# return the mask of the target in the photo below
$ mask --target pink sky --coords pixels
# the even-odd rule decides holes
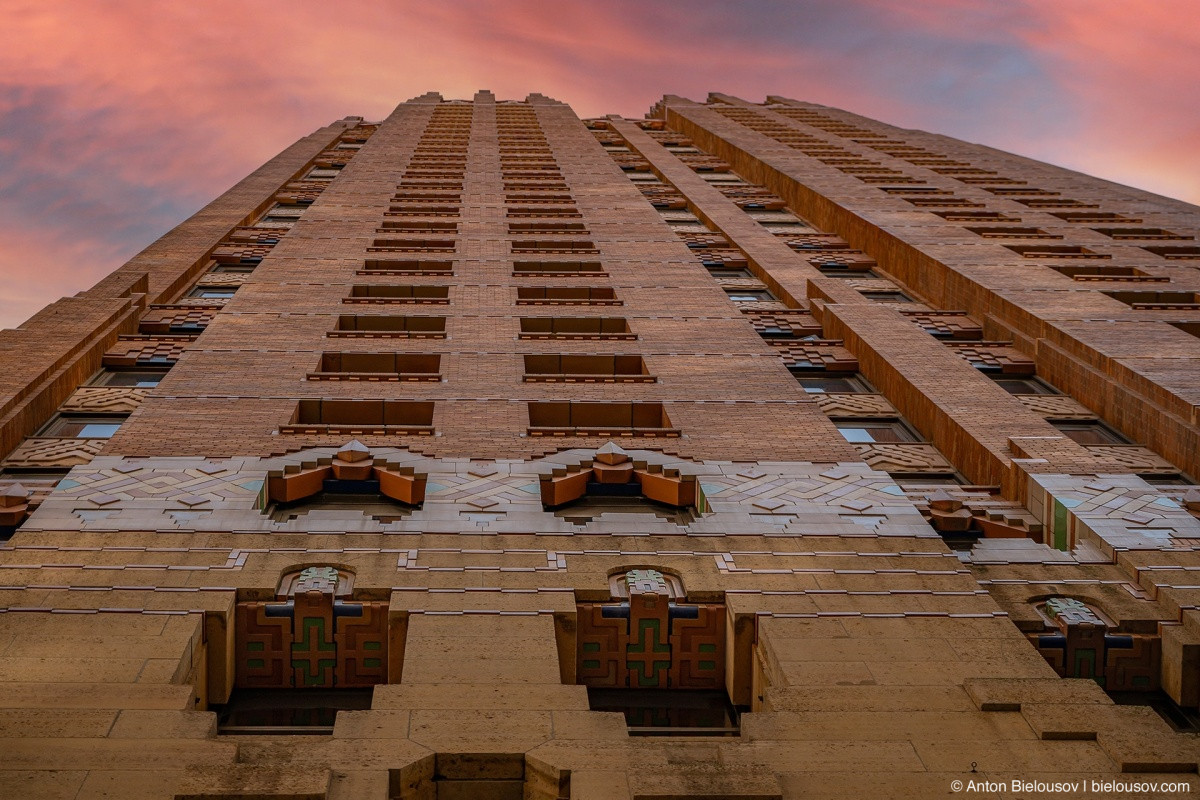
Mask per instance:
[[[46,303],[86,288],[298,137],[347,114],[380,119],[398,102],[433,89],[449,97],[469,97],[480,87],[514,99],[535,91],[569,102],[581,116],[611,113],[640,116],[665,92],[702,100],[711,90],[759,101],[771,93],[833,105],[907,127],[917,127],[991,145],[1182,199],[1200,203],[1200,34],[1191,0],[928,0],[919,4],[881,0],[629,2],[532,1],[427,3],[371,0],[335,5],[304,0],[275,4],[211,0],[183,3],[0,0],[5,25],[0,33],[0,259],[0,327],[14,327]]]

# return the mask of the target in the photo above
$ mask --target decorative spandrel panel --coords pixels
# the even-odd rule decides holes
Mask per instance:
[[[1149,691],[1158,689],[1160,684],[1161,640],[1158,636],[1120,633],[1090,606],[1076,599],[1063,597],[1052,597],[1039,610],[1049,622],[1049,632],[1029,634],[1030,641],[1061,677],[1093,679],[1109,691]]]
[[[336,688],[367,687],[387,681],[387,603],[378,601],[355,602],[348,600],[347,582],[337,569],[330,567],[312,567],[283,580],[283,592],[276,601],[251,601],[238,603],[236,615],[236,685],[241,688]]]
[[[725,607],[719,604],[693,604],[677,601],[681,596],[662,574],[654,570],[632,570],[624,576],[627,597],[617,597],[610,603],[583,603],[578,606],[578,654],[577,673],[580,684],[598,688],[644,688],[719,689],[724,687],[725,637]]]

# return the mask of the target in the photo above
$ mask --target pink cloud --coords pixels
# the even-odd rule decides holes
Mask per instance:
[[[44,3],[9,1],[6,10],[6,46],[0,53],[0,157],[7,191],[0,198],[0,236],[13,244],[0,251],[0,325],[13,325],[59,295],[81,290],[298,137],[349,113],[380,119],[399,101],[435,88],[448,97],[469,97],[480,87],[517,99],[534,90],[567,101],[583,116],[615,113],[638,116],[665,92],[702,100],[708,91],[723,91],[758,101],[769,92],[831,104],[901,124],[961,136],[1188,199],[1200,199],[1200,137],[1194,113],[1200,45],[1187,2],[1085,4],[1078,0],[989,4],[955,0],[900,5],[882,0],[660,4],[630,2],[363,2],[340,8],[299,0],[284,7],[219,0],[196,4],[69,0]]]

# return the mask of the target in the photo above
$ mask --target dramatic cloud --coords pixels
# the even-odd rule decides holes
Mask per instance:
[[[1194,109],[1200,104],[1200,35],[1187,0],[1142,2],[936,0],[902,4],[889,0],[610,2],[575,0],[427,3],[376,0],[343,4],[296,0],[283,5],[213,0],[188,4],[133,0],[32,2],[0,0],[5,23],[0,52],[0,270],[0,325],[14,326],[50,300],[85,288],[296,138],[349,113],[380,119],[399,101],[433,89],[449,97],[469,97],[480,87],[517,99],[534,90],[569,102],[582,116],[615,113],[640,117],[664,92],[700,99],[713,90],[759,101],[767,92],[834,105],[898,124],[978,141],[1191,201],[1200,199],[1200,129]]]

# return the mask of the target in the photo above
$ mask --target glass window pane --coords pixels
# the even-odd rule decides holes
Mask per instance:
[[[98,374],[92,381],[92,385],[101,385],[142,388],[148,388],[157,386],[166,373],[162,371],[135,371],[126,370],[122,371],[104,371]]]

